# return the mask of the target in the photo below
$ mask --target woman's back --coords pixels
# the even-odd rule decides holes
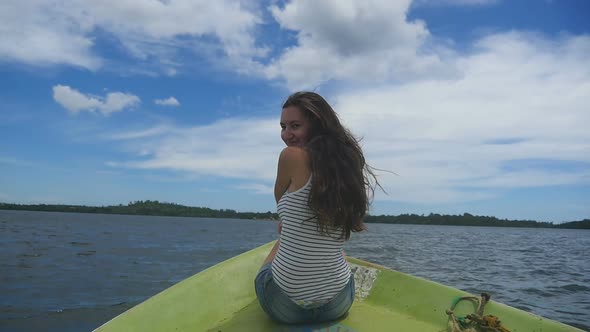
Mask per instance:
[[[343,253],[344,240],[341,235],[342,231],[338,229],[330,228],[323,232],[319,231],[317,218],[308,205],[312,177],[310,176],[306,184],[294,192],[285,192],[278,202],[278,212],[282,222],[282,229],[279,242],[280,246],[272,265],[272,272],[278,286],[294,301],[304,305],[311,303],[320,303],[331,299],[346,286],[350,276],[350,268],[345,259]]]

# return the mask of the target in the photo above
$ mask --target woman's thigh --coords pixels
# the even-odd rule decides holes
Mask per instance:
[[[291,324],[304,323],[319,323],[338,319],[344,316],[351,307],[354,300],[354,279],[352,276],[347,286],[337,294],[335,298],[317,308],[309,309],[304,309],[289,299],[272,279],[272,274],[270,270],[270,263],[262,267],[255,280],[257,297],[262,308],[270,318],[278,322]]]
[[[355,288],[354,279],[352,275],[350,280],[343,290],[338,293],[335,298],[334,298],[327,303],[316,309],[314,320],[317,322],[322,322],[334,320],[338,319],[346,315],[352,305],[354,301],[355,295]]]
[[[292,301],[276,284],[272,279],[272,274],[270,270],[270,264],[267,264],[261,268],[256,278],[255,285],[257,297],[262,308],[271,319],[283,323],[291,324],[308,322],[312,322],[312,312],[304,309]]]

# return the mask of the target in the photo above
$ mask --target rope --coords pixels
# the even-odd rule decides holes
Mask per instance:
[[[446,312],[449,318],[448,328],[449,332],[510,332],[507,328],[503,327],[498,317],[491,315],[484,315],[484,310],[485,306],[489,301],[491,297],[489,293],[481,293],[481,299],[473,296],[457,297],[452,301],[451,308],[446,310]],[[477,306],[476,312],[463,317],[454,315],[454,309],[460,301],[469,301],[474,302]]]

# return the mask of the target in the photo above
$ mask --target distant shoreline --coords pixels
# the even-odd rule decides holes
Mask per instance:
[[[99,207],[75,205],[26,204],[0,203],[0,210],[16,210],[58,212],[95,213],[112,214],[158,216],[195,217],[210,218],[225,218],[259,220],[279,220],[278,215],[270,211],[266,212],[239,212],[229,209],[213,209],[202,207],[190,207],[177,204],[149,200],[147,201],[138,201],[123,205],[103,206]],[[555,224],[550,222],[540,222],[532,220],[510,220],[487,216],[477,216],[466,213],[462,215],[444,215],[432,213],[428,215],[402,214],[396,216],[388,215],[367,215],[364,221],[368,223],[403,224],[461,226],[511,227],[577,229],[590,229],[590,219]]]

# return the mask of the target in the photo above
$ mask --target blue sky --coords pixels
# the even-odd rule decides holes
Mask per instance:
[[[362,141],[367,160],[372,166],[397,173],[379,172],[379,178],[387,193],[377,192],[371,214],[436,213],[491,215],[503,218],[560,222],[590,218],[590,108],[590,19],[590,5],[586,0],[542,1],[431,0],[399,1],[151,1],[127,0],[92,2],[72,0],[67,2],[10,0],[0,3],[0,202],[108,205],[146,199],[244,211],[274,211],[273,185],[278,154],[283,147],[279,125],[280,105],[290,93],[302,89],[319,91],[333,105],[343,121]]]

